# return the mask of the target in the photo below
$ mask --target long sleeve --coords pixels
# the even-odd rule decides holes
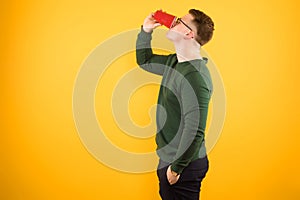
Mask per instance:
[[[151,46],[152,34],[153,33],[148,33],[143,30],[141,27],[141,31],[138,35],[136,43],[136,60],[138,65],[145,70],[152,73],[159,75],[163,75],[165,69],[165,65],[167,61],[168,57],[169,56],[159,55],[153,54]]]
[[[196,151],[198,153],[204,139],[205,128],[206,124],[207,115],[207,111],[210,98],[210,90],[205,81],[205,77],[195,72],[189,74],[183,79],[180,90],[181,95],[183,121],[184,123],[183,131],[175,158],[176,158],[171,167],[172,171],[179,173],[181,173],[186,166],[191,162],[194,155]]]

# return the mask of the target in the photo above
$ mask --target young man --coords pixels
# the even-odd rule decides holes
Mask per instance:
[[[158,99],[157,114],[157,133],[156,137],[157,149],[157,153],[160,159],[157,171],[160,189],[159,193],[163,200],[175,200],[179,199],[190,200],[199,199],[201,183],[208,170],[208,161],[204,141],[204,137],[209,103],[212,93],[212,83],[209,71],[206,66],[207,60],[200,55],[200,47],[207,43],[212,37],[214,28],[214,24],[210,17],[200,11],[192,8],[187,15],[177,19],[176,23],[170,29],[167,34],[167,38],[175,44],[176,54],[166,55],[157,55],[152,52],[151,45],[152,33],[154,29],[160,25],[153,17],[151,13],[144,21],[141,31],[138,36],[136,44],[136,53],[138,65],[145,70],[163,76]]]

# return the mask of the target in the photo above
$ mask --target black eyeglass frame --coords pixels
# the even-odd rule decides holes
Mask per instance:
[[[177,18],[176,23],[177,25],[179,21],[180,22],[185,26],[191,31],[193,31],[191,27],[186,24],[181,18]]]

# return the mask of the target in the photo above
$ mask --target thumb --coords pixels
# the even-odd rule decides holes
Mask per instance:
[[[159,26],[161,26],[161,24],[160,23],[156,23],[152,26],[155,28]]]

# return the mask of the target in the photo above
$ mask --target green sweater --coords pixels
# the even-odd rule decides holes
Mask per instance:
[[[206,151],[204,142],[204,138],[209,104],[212,92],[212,83],[210,74],[208,68],[206,67],[207,59],[199,59],[183,62],[178,62],[176,54],[164,55],[157,55],[152,53],[151,44],[152,34],[144,32],[142,29],[138,36],[136,44],[136,56],[138,65],[146,71],[162,76],[162,80],[158,98],[158,104],[156,113],[157,135],[156,133],[157,152],[158,156],[164,161],[171,164],[171,170],[180,174],[187,165],[192,161],[206,156]]]

